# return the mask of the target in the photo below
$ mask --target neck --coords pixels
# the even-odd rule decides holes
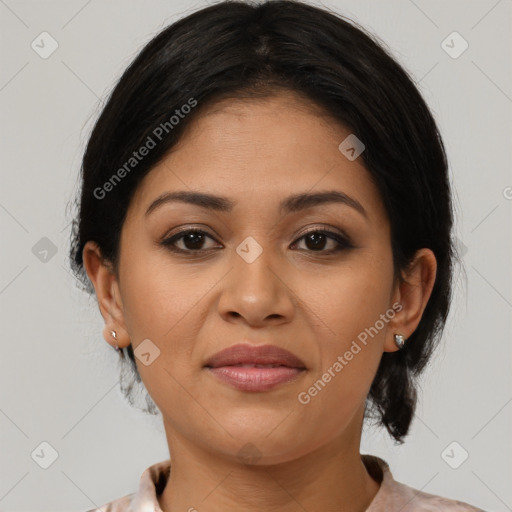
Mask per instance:
[[[359,453],[359,443],[349,443],[341,436],[329,443],[296,459],[282,463],[249,465],[200,448],[184,439],[179,439],[173,434],[173,442],[169,444],[172,457],[170,478],[159,500],[163,512],[188,511],[212,512],[221,510],[225,512],[239,511],[254,512],[277,510],[281,512],[314,511],[331,512],[362,512],[366,510],[377,493],[380,486],[368,473]]]

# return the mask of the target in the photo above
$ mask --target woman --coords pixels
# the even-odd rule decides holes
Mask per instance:
[[[375,418],[398,443],[407,435],[416,407],[415,380],[425,368],[443,330],[450,306],[454,257],[451,196],[444,148],[433,117],[411,79],[374,38],[342,17],[300,2],[276,1],[255,5],[228,1],[198,11],[164,29],[139,54],[120,79],[94,127],[83,160],[81,194],[70,259],[76,273],[96,296],[105,323],[104,337],[132,367],[162,414],[171,458],[146,469],[136,492],[103,505],[102,512],[138,511],[356,511],[481,510],[468,504],[422,492],[396,481],[384,459],[359,452],[363,420]]]

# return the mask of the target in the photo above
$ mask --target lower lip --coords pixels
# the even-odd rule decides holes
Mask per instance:
[[[214,368],[206,368],[212,373],[221,380],[240,390],[247,391],[254,391],[256,392],[269,390],[277,386],[294,380],[302,373],[303,369],[282,366],[270,368],[262,368],[239,366],[225,366]]]

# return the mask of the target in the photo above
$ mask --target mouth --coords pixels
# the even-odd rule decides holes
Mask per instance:
[[[288,351],[272,345],[257,346],[246,344],[239,344],[228,348],[213,355],[204,366],[210,373],[223,382],[239,390],[257,392],[266,391],[283,384],[295,380],[306,371],[306,366],[298,357]]]

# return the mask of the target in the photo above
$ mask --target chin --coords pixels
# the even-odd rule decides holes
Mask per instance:
[[[265,418],[260,418],[256,421],[249,423],[245,421],[236,422],[236,418],[231,417],[229,424],[222,423],[226,430],[216,429],[216,440],[210,439],[208,442],[210,450],[213,445],[216,450],[230,458],[249,465],[272,465],[290,461],[308,452],[308,449],[301,443],[305,433],[300,430],[300,425],[294,424],[287,424],[282,420],[287,416],[282,414],[270,414]],[[313,433],[306,435],[305,439],[311,440]],[[298,431],[301,435],[297,436]]]

